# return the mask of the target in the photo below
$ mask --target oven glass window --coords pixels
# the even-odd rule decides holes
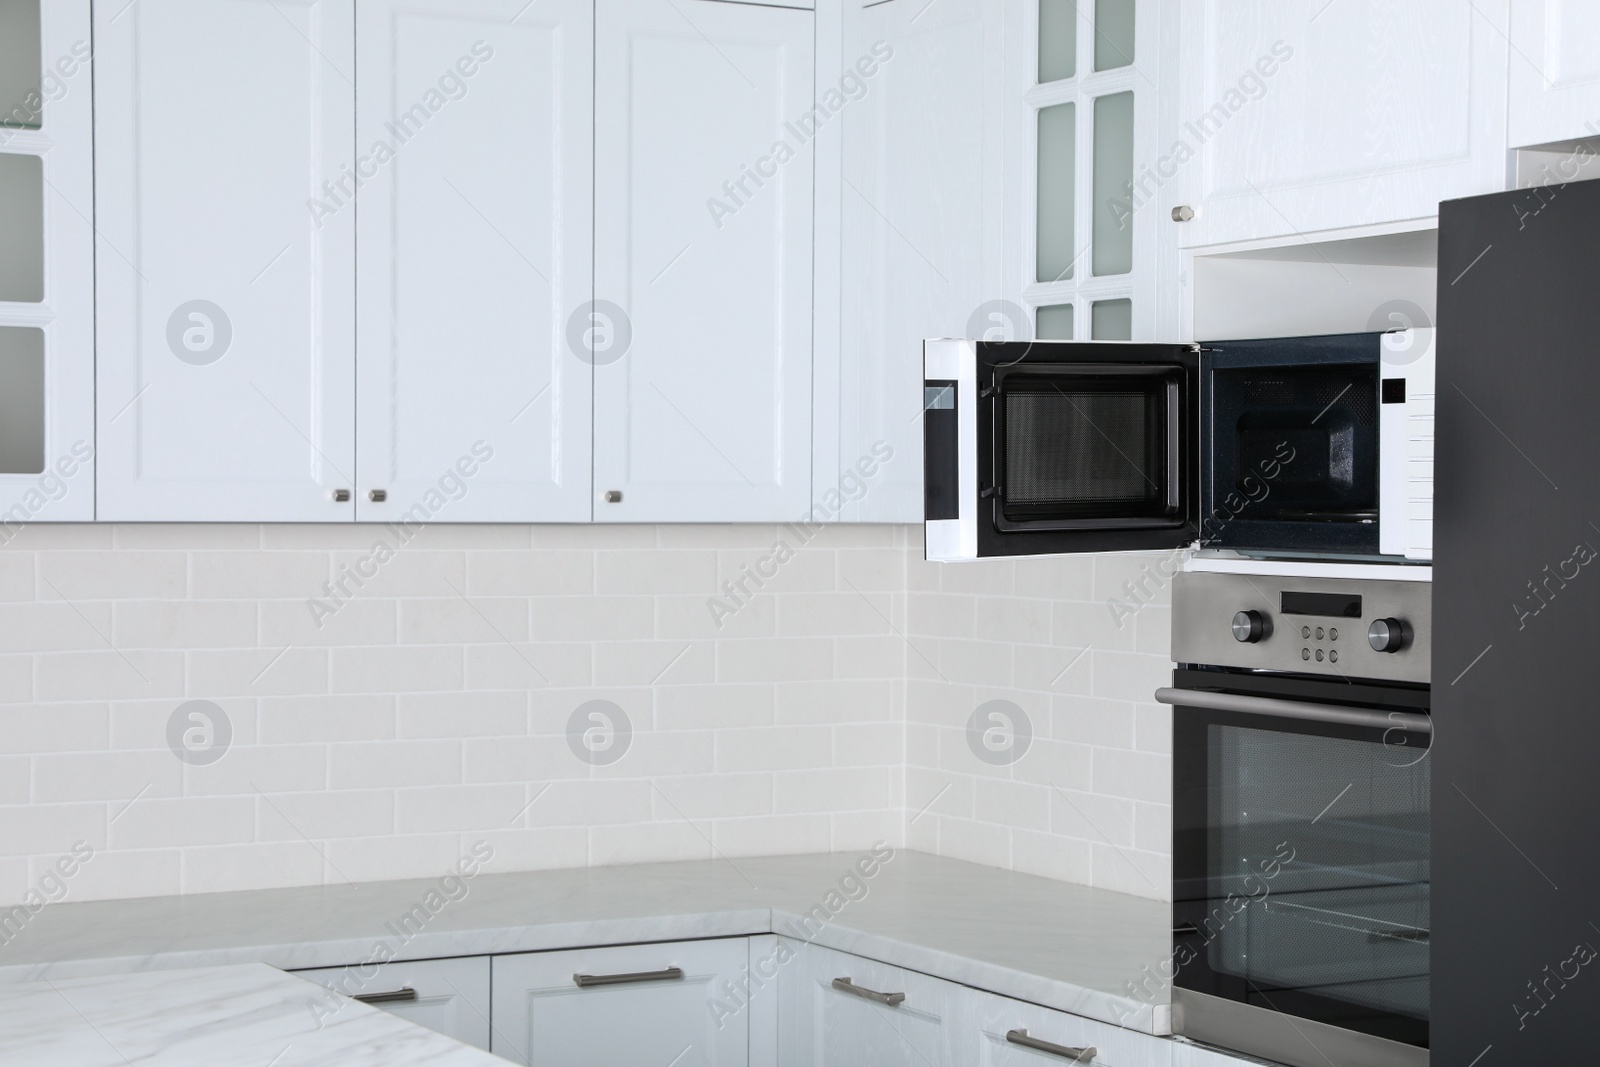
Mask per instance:
[[[1378,514],[1378,370],[1368,363],[1219,370],[1213,380],[1214,487],[1218,494],[1235,493],[1251,502],[1248,518],[1262,521],[1374,522]]]
[[[1383,1019],[1397,1016],[1426,1021],[1429,1007],[1429,765],[1425,750],[1404,745],[1213,724],[1207,727],[1211,813],[1208,849],[1214,894],[1249,901],[1229,922],[1220,923],[1206,950],[1211,972],[1241,980],[1243,1000],[1260,1006],[1281,1008],[1313,997],[1342,1006],[1332,1022],[1381,1032]]]
[[[1019,521],[1046,519],[1156,517],[1170,513],[1169,394],[1165,379],[1109,380],[1083,377],[1026,380],[1008,386],[1003,395],[1003,500],[1006,517]]]

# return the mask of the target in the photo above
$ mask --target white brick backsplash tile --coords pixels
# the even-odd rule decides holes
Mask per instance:
[[[1130,749],[1134,747],[1134,705],[1124,702],[1074,696],[1057,696],[1052,699],[1048,735],[1057,740]]]
[[[11,703],[30,700],[33,696],[33,661],[31,657],[23,655],[0,655],[0,703]]]
[[[590,685],[593,678],[592,658],[594,645],[586,644],[558,644],[540,642],[511,644],[501,643],[473,645],[465,647],[465,685],[470,690],[501,689],[557,688]]]
[[[1047,787],[1030,783],[995,779],[983,779],[975,783],[975,816],[978,821],[1020,829],[1045,830],[1052,828],[1051,808],[1053,799],[1052,790]]]
[[[595,558],[595,591],[602,595],[657,594],[713,595],[718,592],[717,555],[715,551],[615,551],[598,553]]]
[[[908,657],[908,664],[915,666],[919,661],[935,672],[935,676],[952,683],[994,686],[1011,686],[1013,677],[1012,662],[1012,644],[998,642],[962,641],[921,639],[912,641],[914,654]]]
[[[189,557],[189,593],[196,598],[247,598],[304,600],[311,597],[326,597],[323,587],[332,577],[330,556],[324,552],[194,552]]]
[[[419,530],[414,530],[406,546],[411,549],[429,552],[455,550],[477,551],[494,550],[527,550],[531,545],[532,527],[526,525],[464,524],[432,523]],[[406,541],[403,536],[395,535],[397,541]],[[382,529],[389,532],[392,528],[385,525]]]
[[[1099,649],[1132,652],[1136,646],[1135,617],[1121,617],[1101,604],[1084,602],[1056,602],[1053,606],[1053,618],[1049,641],[1037,643],[1050,643],[1075,649],[1089,646]]]
[[[903,756],[901,740],[904,734],[902,723],[884,722],[883,723],[843,724],[833,728],[832,764],[837,767],[860,766],[901,766]]]
[[[328,781],[328,757],[326,747],[318,745],[260,745],[232,747],[217,763],[187,767],[185,791],[189,796],[271,794],[325,789]]]
[[[1094,749],[1086,745],[1043,739],[1035,737],[1025,757],[1012,767],[1015,778],[1056,788],[1085,790],[1091,788],[1094,754],[1116,750]]]
[[[94,651],[41,654],[36,661],[36,698],[42,701],[121,700],[183,695],[184,690],[184,653],[173,651],[128,650],[98,650]]]
[[[1093,844],[1087,841],[1051,834],[1017,830],[1012,835],[1012,866],[1016,871],[1082,884],[1093,884]]]
[[[876,769],[842,769],[822,768],[779,772],[774,776],[775,810],[780,813],[835,812],[887,807],[894,803],[886,776]]]
[[[173,895],[182,891],[180,850],[175,849],[157,850],[109,851],[100,847],[78,870],[69,883],[69,900],[92,900]],[[35,859],[35,866],[41,869],[54,862],[57,857],[47,855]]]
[[[307,842],[262,843],[245,846],[184,849],[182,863],[182,879],[185,893],[208,893],[314,884],[323,878],[324,862],[317,849]]]
[[[1095,886],[1132,895],[1161,900],[1169,899],[1171,894],[1171,863],[1168,855],[1114,847],[1103,843],[1092,844],[1093,865],[1092,882]]]
[[[116,849],[131,849],[208,846],[250,842],[255,839],[255,797],[187,797],[179,799],[141,799],[125,808],[110,826],[110,843]]]
[[[461,853],[466,854],[480,841],[492,849],[493,855],[482,867],[486,873],[572,868],[586,866],[588,854],[588,831],[582,827],[558,827],[481,830],[472,830],[459,835]]]
[[[251,647],[257,644],[257,615],[255,603],[244,601],[128,601],[115,605],[113,626],[109,632],[115,645],[122,648],[228,648]]]
[[[716,771],[732,773],[755,771],[789,770],[828,766],[831,762],[833,741],[831,728],[824,726],[804,726],[800,727],[772,727],[757,729],[727,729],[716,732]]]
[[[331,652],[331,688],[334,692],[353,693],[459,690],[463,687],[464,653],[459,646],[399,646],[391,647],[336,648]]]
[[[910,618],[907,629],[908,634],[923,636],[963,638],[976,637],[977,615],[977,597],[936,593],[910,593],[907,598]]]
[[[398,734],[404,738],[473,737],[495,737],[521,735],[526,732],[528,720],[528,698],[525,691],[428,694],[403,694],[398,699]]]
[[[1141,653],[1157,656],[1164,660],[1170,659],[1172,610],[1168,605],[1149,605],[1140,610],[1134,620],[1133,627],[1136,634],[1135,650]]]
[[[906,775],[906,816],[913,826],[942,816],[951,816],[969,819],[975,817],[978,780],[968,776],[912,766]]]
[[[437,877],[449,870],[461,857],[461,834],[452,832],[426,835],[389,835],[371,838],[331,839],[321,846],[332,871],[328,878],[329,884],[362,883],[379,880]]]
[[[719,853],[731,857],[819,853],[833,850],[830,816],[821,814],[777,816],[773,815],[745,818],[720,818],[713,822],[709,831]]]
[[[316,551],[366,552],[374,542],[381,539],[393,545],[395,538],[386,525],[344,523],[323,524],[265,524],[259,527],[260,549],[272,552]]]
[[[881,679],[899,681],[906,677],[906,660],[910,653],[907,641],[899,634],[879,636],[857,636],[835,642],[835,662],[834,677],[841,679]]]
[[[466,595],[517,596],[587,595],[594,591],[594,553],[578,551],[564,552],[547,551],[538,553],[520,552],[473,552],[467,558],[466,586],[457,585]]]
[[[517,782],[546,784],[553,779],[574,779],[586,777],[589,768],[572,753],[565,735],[542,735],[530,737],[470,738],[463,742],[464,781],[471,783]]]
[[[76,804],[34,804],[7,808],[0,812],[0,856],[45,856],[54,857],[69,851],[75,842],[82,840],[99,849],[106,845],[107,805],[96,803]]]
[[[1165,704],[1144,703],[1135,705],[1135,729],[1136,747],[1142,751],[1171,755],[1172,749],[1172,709]]]
[[[1135,802],[1134,845],[1140,850],[1159,853],[1169,853],[1172,843],[1172,813],[1170,803]]]
[[[522,643],[528,640],[529,602],[522,599],[474,596],[470,598],[456,597],[401,601],[400,606],[400,643],[408,645],[457,645],[511,643]]]
[[[1094,794],[1081,790],[1056,788],[1049,791],[1049,827],[1053,833],[1093,842],[1104,842],[1121,847],[1132,847],[1134,843],[1135,808],[1133,802]]]
[[[0,751],[13,753],[93,751],[110,748],[110,705],[97,704],[63,704],[46,706],[0,707]]]
[[[645,863],[684,859],[717,859],[708,840],[709,830],[680,821],[672,824],[652,823],[616,826],[596,826],[590,832],[590,863],[595,865]]]
[[[726,551],[719,553],[716,592],[724,592],[723,582],[743,583],[744,595],[759,592],[769,596],[783,593],[834,591],[837,587],[835,554],[830,550],[814,547],[802,547],[802,539],[786,528],[779,532],[779,537],[792,553],[786,560],[778,562],[774,550],[777,542],[760,550]],[[775,561],[762,567],[762,561],[769,559]],[[775,563],[777,573],[771,574]]]
[[[836,566],[839,589],[844,590],[856,589],[864,592],[903,592],[905,588],[905,553],[897,547],[842,549],[836,553]]]
[[[170,751],[79,752],[35,756],[33,760],[33,802],[54,803],[81,801],[128,801],[135,797],[154,798],[178,796],[183,790],[183,765]]]
[[[741,685],[712,685],[666,686],[654,690],[655,728],[667,730],[765,726],[775,722],[776,686],[759,684]]]
[[[1020,597],[1083,601],[1094,599],[1094,556],[1064,556],[1055,558],[1019,559],[1014,562],[1014,594]]]
[[[383,645],[396,643],[399,608],[395,601],[374,598],[363,592],[337,603],[318,597],[316,602],[330,610],[312,606],[309,598],[298,600],[266,600],[259,602],[262,645],[268,648],[345,645]]]
[[[596,524],[592,525],[539,525],[531,528],[532,547],[541,553],[562,550],[600,551],[604,550],[651,549],[657,546],[657,528],[649,525]]]
[[[34,523],[15,531],[4,530],[0,533],[10,534],[0,542],[7,551],[53,551],[111,549],[114,543],[113,530],[109,525],[57,524]]]
[[[817,680],[832,677],[833,642],[820,638],[783,638],[763,641],[751,640],[724,641],[718,644],[718,681],[730,682],[773,681],[783,682]]]
[[[602,597],[541,597],[532,601],[531,620],[531,638],[539,641],[608,640],[644,639],[654,636],[654,602],[647,596],[606,596]]]
[[[741,597],[736,601],[718,593],[704,596],[665,596],[656,598],[656,636],[663,639],[722,639],[771,637],[777,633],[777,597],[758,593],[752,600]]]
[[[39,553],[37,558],[38,592],[40,599],[79,601],[97,599],[172,598],[184,597],[187,587],[186,556],[179,552],[140,552],[69,551]]]
[[[1103,748],[1096,748],[1093,754],[1093,790],[1101,795],[1157,802],[1170,802],[1171,788],[1171,758],[1163,755]]]
[[[512,827],[526,805],[523,787],[519,784],[466,784],[447,787],[400,789],[395,794],[395,830],[401,834],[445,832],[452,830],[499,829]]]
[[[255,550],[261,547],[262,527],[250,524],[199,524],[133,523],[113,526],[113,544],[119,550],[127,551],[220,550]],[[325,531],[339,527],[314,527]]]
[[[1017,642],[1039,645],[1049,643],[1052,632],[1050,602],[1006,596],[1002,597],[985,596],[976,598],[976,637],[982,640]]]
[[[241,650],[206,650],[190,652],[187,657],[187,692],[210,699],[237,696],[307,695],[325,693],[329,683],[329,654],[324,650],[283,646],[276,649],[268,648]]]
[[[1095,681],[1095,695],[1132,701],[1148,702],[1154,699],[1155,690],[1171,684],[1172,663],[1159,657],[1130,653],[1122,653],[1096,650],[1090,654],[1094,659]]]
[[[580,780],[554,782],[526,814],[526,823],[535,826],[558,826],[562,825],[597,826],[604,824],[644,823],[650,820],[653,803],[652,788],[648,782],[634,780]]]
[[[258,799],[257,822],[260,841],[298,841],[306,839],[320,841],[333,838],[374,837],[395,832],[395,792],[384,790],[356,790],[277,793]]]
[[[328,787],[335,790],[451,784],[461,781],[461,743],[453,740],[432,739],[423,741],[382,741],[331,745],[328,752]]]
[[[672,686],[709,683],[715,678],[715,647],[708,641],[694,642],[679,640],[639,642],[605,642],[596,645],[594,651],[594,684],[602,686]]]
[[[1177,573],[1178,553],[1103,553],[1094,557],[1094,599],[1104,602],[1116,597],[1131,605],[1146,603],[1170,604],[1171,577]]]
[[[595,768],[597,777],[647,777],[712,772],[715,763],[714,734],[710,731],[656,731],[638,728],[637,720],[631,746],[623,757],[612,765]]]
[[[258,733],[260,743],[270,745],[299,744],[315,742],[386,740],[395,736],[395,697],[385,695],[341,696],[264,697],[258,703]]]
[[[0,756],[0,805],[27,804],[30,798],[31,790],[31,771],[32,763],[26,756]],[[94,753],[76,754],[68,758],[93,758]]]
[[[143,701],[117,702],[111,705],[111,749],[168,751],[167,732],[171,721],[188,701],[183,697]],[[229,698],[212,701],[223,712],[231,726],[233,746],[248,746],[257,743],[255,703],[248,699]]]
[[[1058,694],[1079,694],[1087,696],[1095,692],[1093,648],[1019,645],[1012,647],[1013,683],[1019,689],[1040,690]]]
[[[24,552],[0,552],[0,601],[30,601],[36,598],[35,564],[33,554]]]
[[[0,646],[11,652],[59,651],[96,647],[105,648],[112,643],[112,607],[106,603],[76,602],[68,603],[55,598],[51,602],[0,604]]]
[[[666,822],[682,819],[704,820],[769,814],[773,807],[773,781],[769,774],[724,773],[719,769],[717,774],[661,778],[654,783],[653,799],[656,820]]]
[[[1013,831],[1009,828],[976,821],[940,817],[938,823],[940,853],[988,866],[1010,867],[1012,854],[1011,839]]]
[[[836,813],[830,817],[832,836],[831,851],[849,853],[863,853],[872,849],[881,842],[886,843],[899,840],[903,823],[902,812],[894,810]]]
[[[369,547],[366,551],[333,553],[333,565],[336,578],[352,572],[366,583],[359,589],[362,597],[428,596],[445,597],[464,593],[471,595],[474,591],[468,588],[467,553],[455,551],[431,551],[410,547],[403,548],[382,562],[378,563],[379,554]],[[482,590],[495,595],[515,595],[511,590]],[[375,570],[376,574],[369,578],[363,576]]]

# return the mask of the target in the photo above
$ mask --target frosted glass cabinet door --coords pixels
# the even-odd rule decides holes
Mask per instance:
[[[590,521],[591,365],[569,341],[569,322],[586,319],[592,272],[593,3],[583,0],[365,0],[358,6],[357,169],[364,177],[358,215],[358,519],[387,522],[422,513],[449,522]]]
[[[29,521],[85,521],[94,519],[94,317],[93,146],[89,0],[8,0],[0,6],[0,263],[0,546]]]
[[[810,10],[695,0],[608,0],[598,5],[596,60],[596,301],[606,318],[595,326],[595,518],[602,521],[778,521],[805,515],[811,491],[812,247],[814,15]]]
[[[1510,65],[1509,143],[1512,148],[1600,136],[1600,52],[1593,45],[1600,36],[1600,0],[1511,0],[1511,39],[1513,55]]]
[[[99,518],[103,520],[346,521],[354,515],[354,207],[345,191],[354,167],[354,0],[143,0],[95,5],[95,87],[98,327]]]

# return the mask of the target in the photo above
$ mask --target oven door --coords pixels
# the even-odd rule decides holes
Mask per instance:
[[[1196,346],[1122,343],[929,341],[925,348],[925,505],[927,558],[939,560],[1179,547],[1198,536],[1198,350]]]
[[[1191,1038],[1301,1067],[1350,1062],[1376,1067],[1414,1067],[1428,1062],[1429,972],[1429,803],[1431,726],[1427,688],[1182,669],[1157,698],[1174,706],[1174,1030]]]

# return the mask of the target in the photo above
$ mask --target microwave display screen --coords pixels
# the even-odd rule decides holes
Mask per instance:
[[[1296,592],[1286,590],[1281,593],[1281,613],[1287,615],[1299,615],[1358,619],[1362,617],[1362,596],[1334,593]]]

